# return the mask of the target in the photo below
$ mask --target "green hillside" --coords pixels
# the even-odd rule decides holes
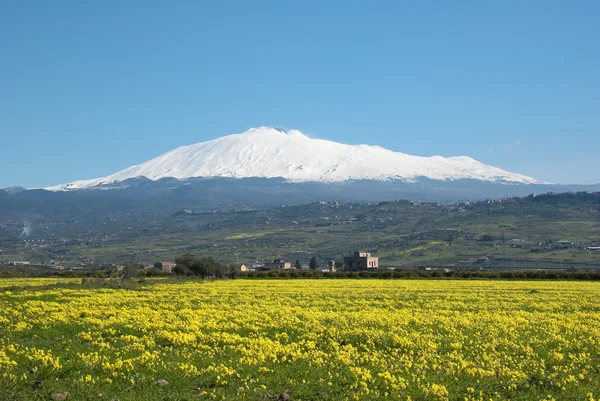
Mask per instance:
[[[382,266],[462,266],[467,267],[566,268],[574,264],[580,267],[600,267],[600,252],[585,250],[589,246],[600,245],[600,193],[565,193],[513,198],[497,201],[446,204],[397,201],[368,204],[316,203],[298,206],[286,206],[265,210],[236,210],[207,212],[183,211],[168,215],[143,214],[115,219],[106,216],[72,222],[42,220],[47,230],[38,222],[36,232],[28,246],[14,240],[3,257],[22,257],[37,261],[59,260],[68,263],[112,263],[133,260],[144,263],[171,259],[185,252],[214,256],[227,263],[242,263],[261,262],[279,257],[307,264],[311,256],[316,255],[322,264],[330,258],[337,260],[357,249],[366,250],[378,255]]]

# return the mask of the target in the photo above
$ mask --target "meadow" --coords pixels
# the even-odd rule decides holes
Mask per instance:
[[[600,283],[552,281],[419,280],[235,280],[205,281],[151,280],[125,288],[81,283],[81,279],[4,279],[0,281],[0,400],[45,400],[64,397],[69,400],[276,400],[283,392],[293,400],[596,400],[600,395]]]

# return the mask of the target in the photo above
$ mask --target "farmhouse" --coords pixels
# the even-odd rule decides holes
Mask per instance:
[[[9,266],[29,266],[31,263],[27,261],[11,261],[10,263],[9,261]]]
[[[379,269],[379,258],[370,254],[371,253],[365,252],[355,251],[353,256],[344,257],[344,270],[348,270],[353,271],[360,270]]]
[[[155,263],[154,267],[163,271],[168,272],[172,272],[173,268],[177,265],[176,264],[172,262],[162,261],[164,262],[159,262]]]
[[[248,267],[244,264],[240,265],[238,265],[234,266],[234,269],[238,272],[244,272],[248,271]]]
[[[284,270],[291,269],[291,262],[280,259],[276,259],[271,263],[265,263],[265,270]]]

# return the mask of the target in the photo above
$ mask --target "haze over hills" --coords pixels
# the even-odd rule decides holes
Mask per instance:
[[[14,186],[16,187],[10,187],[2,189],[1,193],[2,192],[6,193],[10,195],[14,195],[27,190],[28,189],[18,186]]]
[[[221,177],[232,178],[282,178],[289,182],[337,183],[355,180],[396,181],[414,183],[422,179],[440,181],[474,180],[484,182],[512,184],[544,184],[544,182],[519,174],[509,172],[479,162],[467,156],[451,157],[432,156],[428,157],[413,156],[371,145],[348,145],[326,140],[310,138],[299,131],[268,127],[251,128],[244,133],[231,135],[192,145],[180,147],[139,165],[130,167],[109,176],[96,179],[77,181],[68,184],[45,188],[52,191],[85,189],[121,183],[129,179],[144,177],[154,181],[165,178],[175,178],[181,180],[200,177],[209,178]]]

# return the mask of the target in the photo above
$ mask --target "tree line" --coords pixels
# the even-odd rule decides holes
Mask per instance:
[[[578,270],[573,268],[569,271],[563,270],[475,270],[461,269],[439,270],[427,270],[415,268],[409,268],[392,270],[382,269],[374,271],[346,271],[340,270],[333,272],[316,270],[317,260],[314,256],[309,263],[310,270],[297,269],[264,271],[253,271],[241,272],[233,266],[223,264],[213,257],[202,257],[192,254],[184,254],[175,259],[176,265],[173,270],[174,275],[189,277],[224,279],[240,278],[245,279],[293,279],[300,278],[349,279],[353,278],[376,279],[436,278],[489,279],[536,279],[559,280],[600,280],[600,270]],[[142,270],[133,262],[129,262],[121,269],[114,267],[107,269],[72,271],[55,271],[46,269],[28,268],[0,268],[0,277],[103,277],[116,280],[120,283],[124,280],[157,276],[171,276],[173,274],[156,269]],[[295,265],[300,267],[300,262],[296,261]]]
[[[246,272],[239,273],[236,277],[243,279],[297,279],[308,278],[337,279],[412,279],[420,278],[443,279],[488,279],[543,280],[587,280],[600,281],[600,271],[593,270],[583,271],[548,270],[510,271],[470,270],[462,270],[458,269],[449,271],[437,270],[430,271],[426,270],[406,268],[407,269],[387,270],[383,269],[375,271],[337,271],[333,272],[304,270],[276,271]]]

